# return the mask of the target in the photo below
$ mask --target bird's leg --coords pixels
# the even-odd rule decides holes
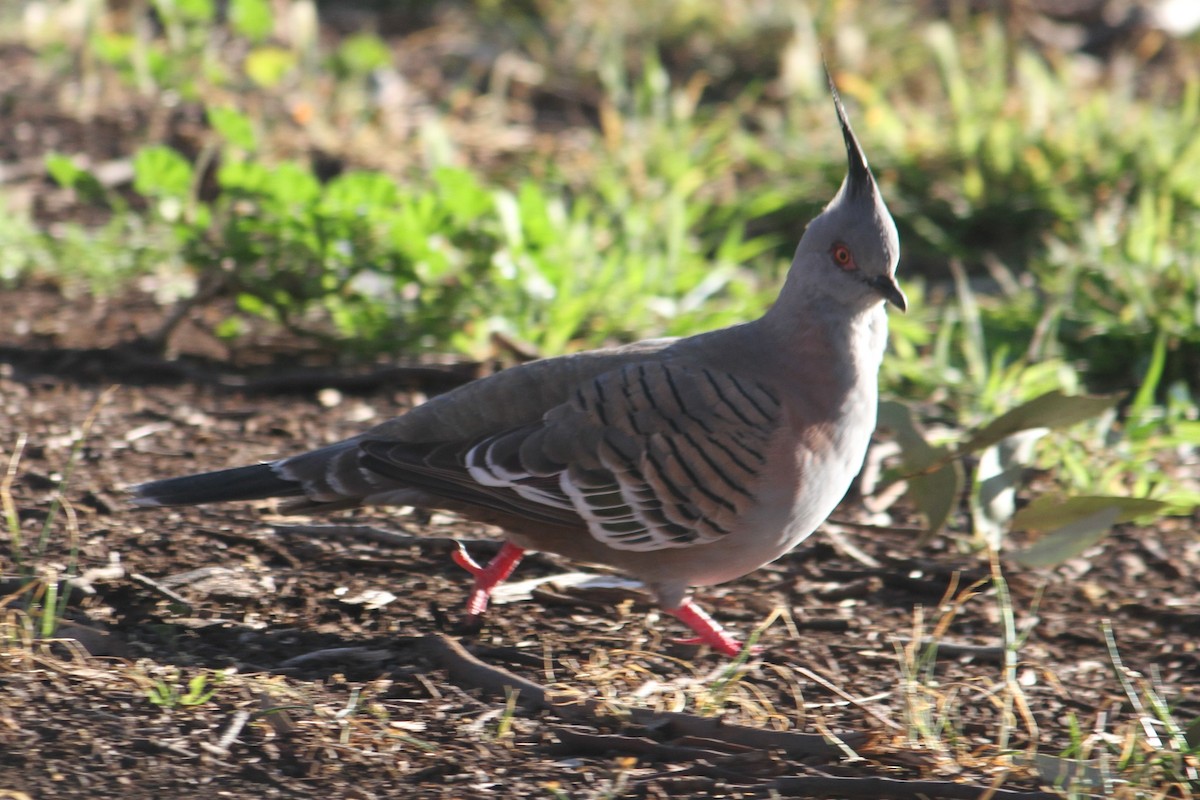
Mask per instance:
[[[682,644],[705,644],[730,657],[737,657],[742,652],[742,645],[722,628],[715,620],[689,598],[685,598],[677,608],[664,610],[689,626],[698,636],[690,639],[678,640]]]
[[[474,587],[467,604],[467,614],[472,617],[480,616],[487,608],[491,592],[502,582],[512,574],[524,555],[524,549],[509,542],[505,542],[497,553],[487,565],[482,567],[470,557],[460,542],[452,555],[454,562],[475,576]]]

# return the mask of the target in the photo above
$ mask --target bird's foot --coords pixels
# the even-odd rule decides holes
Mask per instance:
[[[692,638],[676,640],[677,643],[686,644],[707,645],[727,656],[736,657],[742,653],[743,646],[720,626],[715,620],[689,598],[686,598],[677,608],[664,610],[689,626],[699,635]]]
[[[451,554],[454,562],[473,575],[475,579],[474,586],[467,603],[467,615],[473,617],[478,617],[486,610],[491,593],[495,587],[510,576],[523,557],[524,549],[506,541],[496,555],[486,566],[481,566],[473,560],[462,545],[458,544],[457,549]]]

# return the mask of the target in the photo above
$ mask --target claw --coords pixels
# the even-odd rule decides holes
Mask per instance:
[[[460,542],[456,542],[456,548],[452,553],[452,558],[456,564],[473,575],[477,576],[482,572],[484,568],[474,561]]]

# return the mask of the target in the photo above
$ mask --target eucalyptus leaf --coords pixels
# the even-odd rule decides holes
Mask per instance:
[[[1066,498],[1051,496],[1041,496],[1013,516],[1012,529],[1046,531],[1072,524],[1089,517],[1100,511],[1111,508],[1117,510],[1116,522],[1129,522],[1145,516],[1156,515],[1168,507],[1168,503],[1155,499],[1112,496],[1079,496]]]
[[[1028,567],[1051,567],[1062,563],[1080,554],[1104,538],[1109,532],[1120,516],[1120,510],[1115,506],[1110,506],[1062,527],[1044,536],[1021,551],[1008,553],[1008,559]]]
[[[1021,431],[1040,428],[1053,429],[1068,427],[1096,416],[1114,406],[1119,399],[1118,395],[1096,396],[1079,395],[1069,396],[1055,389],[1006,412],[976,432],[960,446],[959,451],[964,454],[981,450]]]
[[[946,455],[944,448],[936,448],[928,442],[911,406],[897,401],[883,401],[879,403],[877,415],[877,426],[891,431],[902,450],[902,455],[905,471],[919,471],[933,464],[938,458]]]
[[[918,545],[923,545],[939,533],[945,525],[957,502],[964,484],[963,468],[959,461],[948,461],[935,471],[914,476],[909,478],[907,495],[921,513],[925,516],[927,529],[918,541]]]

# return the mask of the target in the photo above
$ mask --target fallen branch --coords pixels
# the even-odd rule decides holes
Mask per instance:
[[[486,664],[467,651],[460,642],[439,634],[429,634],[417,640],[417,646],[424,654],[448,672],[451,681],[465,688],[476,688],[498,697],[506,697],[513,691],[517,692],[517,704],[530,711],[550,710],[563,719],[600,725],[611,725],[616,718],[658,733],[667,739],[692,738],[708,740],[738,749],[780,750],[791,756],[831,756],[841,751],[821,735],[789,731],[776,731],[726,723],[721,719],[676,712],[661,712],[637,708],[617,708],[590,699],[575,703],[555,703],[546,687],[501,668]],[[850,745],[864,743],[866,735],[853,734],[842,738]]]
[[[872,776],[864,777],[816,776],[779,777],[755,789],[757,797],[817,797],[860,798],[898,800],[918,800],[922,798],[938,798],[944,800],[1061,800],[1061,794],[1036,790],[1019,790],[932,780],[909,780]]]
[[[334,647],[303,653],[283,661],[279,666],[288,669],[300,666],[329,661],[344,663],[348,660],[352,660],[357,663],[367,665],[382,663],[393,655],[390,650],[376,649],[364,647]]]
[[[613,753],[636,755],[650,761],[680,761],[704,758],[710,759],[726,757],[729,753],[719,750],[663,743],[647,737],[610,734],[599,734],[573,727],[552,725],[551,729],[561,744],[549,748],[551,752],[567,755],[603,755]]]
[[[478,688],[491,695],[506,697],[510,691],[518,691],[517,704],[530,711],[538,711],[551,707],[546,688],[538,684],[499,667],[488,665],[470,654],[458,641],[439,634],[429,634],[416,640],[420,651],[448,672],[451,681],[466,688]]]
[[[777,731],[727,723],[717,717],[704,717],[678,712],[657,712],[647,709],[632,709],[627,712],[629,720],[661,732],[672,738],[690,737],[715,740],[742,747],[780,750],[793,757],[830,756],[841,752],[840,748],[827,740],[824,736],[793,731]],[[864,743],[867,739],[866,734],[849,734],[842,737],[843,742],[852,746]]]

